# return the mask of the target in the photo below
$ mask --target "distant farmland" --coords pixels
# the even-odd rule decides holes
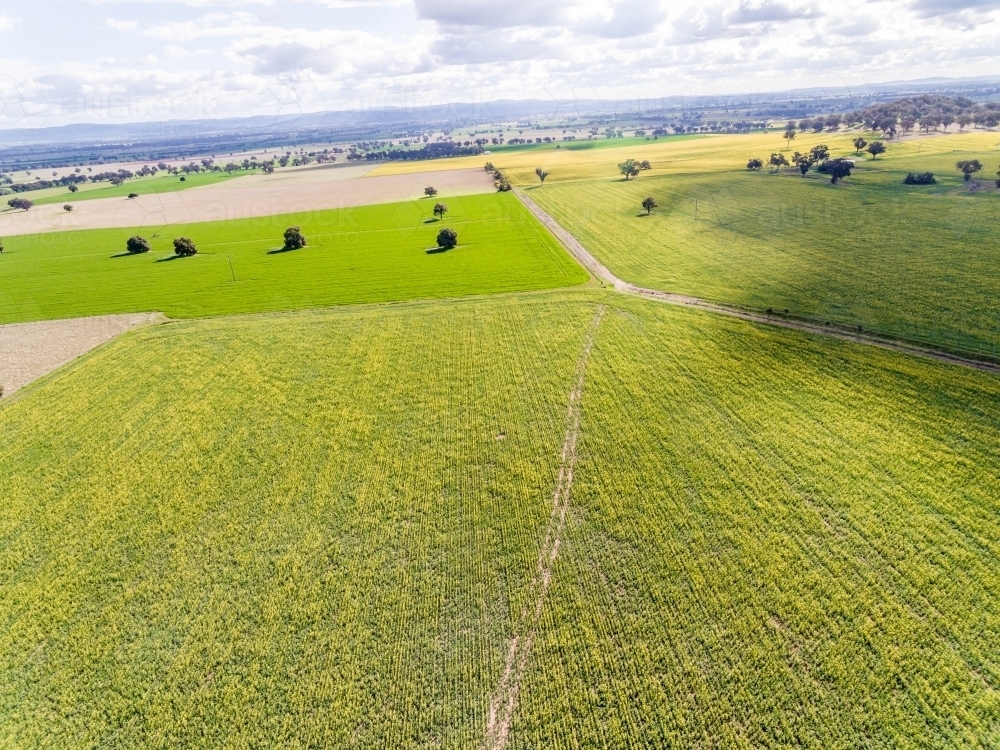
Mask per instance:
[[[386,301],[549,288],[583,283],[588,276],[512,195],[491,194],[446,198],[449,209],[443,222],[433,221],[433,199],[247,220],[154,228],[55,233],[7,238],[0,260],[0,323],[139,311],[158,310],[173,318],[316,307],[336,304]],[[310,243],[302,250],[280,253],[284,229],[299,224]],[[436,235],[441,226],[451,226],[459,232],[459,247],[449,252],[435,253]],[[173,259],[172,238],[179,236],[191,237],[200,249],[197,257]],[[126,238],[133,234],[144,234],[151,242],[152,252],[135,256],[124,255]]]
[[[530,640],[506,747],[991,747],[998,742],[1000,658],[1000,526],[1000,384],[991,375],[592,290],[177,322],[128,335],[0,408],[6,448],[0,456],[0,706],[0,735],[14,747],[192,748],[246,746],[482,747],[496,696],[510,694],[503,677],[514,635]],[[532,583],[550,526],[575,392],[580,405],[573,490],[539,618],[523,627],[539,596]]]

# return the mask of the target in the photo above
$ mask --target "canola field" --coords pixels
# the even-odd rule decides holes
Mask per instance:
[[[225,222],[31,235],[7,238],[0,260],[0,323],[158,310],[173,318],[320,307],[332,305],[481,294],[570,286],[585,282],[588,276],[513,195],[490,194],[447,198],[448,212],[441,222],[433,217],[433,199]],[[309,241],[306,248],[282,253],[282,235],[286,227],[299,225]],[[458,231],[459,245],[446,253],[436,251],[436,235],[443,225]],[[191,237],[200,251],[192,258],[175,258],[171,241],[177,236]],[[150,253],[129,256],[125,251],[126,239],[133,234],[145,235],[153,247]]]
[[[567,416],[589,330],[594,333],[581,391],[575,482],[505,747],[986,748],[1000,743],[1000,556],[997,499],[1000,495],[1000,384],[991,375],[594,290],[580,290],[177,322],[132,333],[0,406],[0,496],[0,738],[7,747],[484,747],[489,714],[543,545],[567,434]]]

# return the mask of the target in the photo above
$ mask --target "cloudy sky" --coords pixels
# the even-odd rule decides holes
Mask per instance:
[[[0,5],[0,48],[0,127],[38,127],[76,122],[117,122],[286,113],[513,98],[653,98],[661,96],[782,90],[802,86],[860,86],[892,80],[1000,74],[1000,0],[663,0],[191,0],[40,0]]]

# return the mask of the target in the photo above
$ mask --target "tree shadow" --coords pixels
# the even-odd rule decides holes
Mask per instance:
[[[426,254],[437,254],[446,252],[454,248],[442,247],[438,247],[432,248],[425,250]]]
[[[133,253],[126,251],[124,251],[113,255],[109,257],[116,258],[138,256],[144,255],[147,253]]]
[[[636,214],[636,217],[642,218],[646,218],[652,215],[643,211]]]
[[[284,247],[268,250],[267,253],[269,255],[281,254],[301,249],[303,248]]]
[[[441,219],[437,218],[430,218],[424,220],[423,223],[424,224],[436,223],[441,221]]]
[[[156,261],[158,263],[167,262],[177,260],[186,257],[179,255],[174,255],[162,258],[161,258]]]

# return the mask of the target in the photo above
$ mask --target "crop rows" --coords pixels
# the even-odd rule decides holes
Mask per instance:
[[[94,355],[0,411],[7,449],[0,463],[0,745],[7,747],[471,747],[482,737],[487,700],[502,672],[508,639],[538,555],[565,427],[566,401],[592,305],[542,300],[527,303],[439,304],[176,324],[142,331]]]
[[[0,461],[0,744],[13,747],[478,747],[484,743],[489,700],[496,693],[538,564],[566,431],[567,398],[597,306],[605,307],[587,365],[569,514],[518,688],[507,748],[699,747],[986,748],[1000,743],[1000,527],[1000,387],[991,375],[602,292],[580,291],[185,322],[137,331],[0,407],[6,449]]]
[[[535,654],[535,668],[524,686],[511,747],[651,747],[987,748],[1000,742],[1000,525],[997,520],[1000,491],[1000,387],[992,377],[853,347],[636,303],[606,316],[589,363],[574,510]]]

